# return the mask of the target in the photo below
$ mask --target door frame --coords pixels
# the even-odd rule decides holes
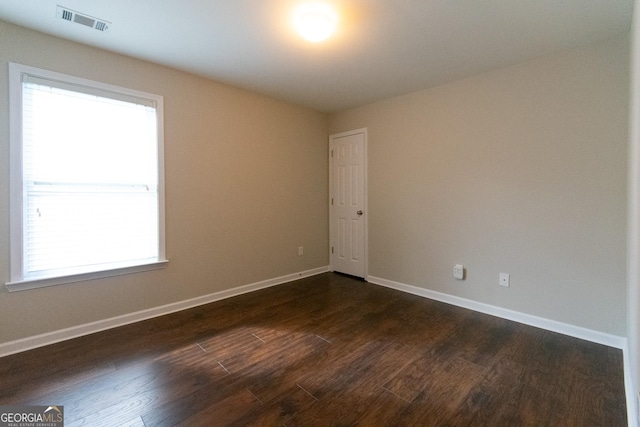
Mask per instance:
[[[334,243],[332,240],[336,224],[334,224],[332,213],[332,200],[334,196],[333,179],[333,140],[339,138],[359,134],[363,134],[363,148],[364,164],[363,171],[364,175],[363,179],[364,195],[364,214],[362,219],[364,222],[364,252],[363,256],[364,268],[364,280],[368,282],[368,189],[368,129],[367,127],[347,131],[329,135],[328,157],[329,161],[329,196],[328,200],[329,216],[329,257],[330,261],[329,266],[329,271],[335,271],[332,250]]]

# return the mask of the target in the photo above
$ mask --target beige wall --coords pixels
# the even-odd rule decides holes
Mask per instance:
[[[9,218],[8,101],[7,62],[16,62],[150,92],[164,96],[165,114],[166,235],[169,266],[163,270],[9,294],[2,285],[0,292],[0,343],[179,301],[243,285],[328,265],[327,164],[327,117],[323,114],[274,100],[171,69],[51,37],[0,21],[0,282],[9,281]],[[304,256],[298,257],[297,246],[304,246]]]
[[[433,88],[335,114],[331,118],[331,134],[367,126],[369,139],[369,275],[465,298],[619,336],[626,336],[625,306],[626,158],[629,44],[626,36],[593,46],[569,51]],[[452,279],[452,266],[461,262],[468,270],[468,279],[462,282]],[[511,288],[497,286],[499,272],[511,273]]]

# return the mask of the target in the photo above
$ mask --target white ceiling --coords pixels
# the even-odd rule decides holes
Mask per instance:
[[[629,31],[634,0],[326,0],[340,9],[341,17],[338,33],[322,44],[310,44],[294,34],[289,21],[292,11],[299,2],[295,0],[0,0],[0,19],[58,36],[195,73],[223,82],[326,112],[332,112],[436,85],[543,55],[611,37]],[[56,18],[56,4],[112,23],[108,32],[104,33]]]

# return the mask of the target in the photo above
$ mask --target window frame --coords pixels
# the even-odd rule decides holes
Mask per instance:
[[[10,141],[9,145],[10,175],[9,211],[10,217],[10,281],[4,284],[9,291],[17,291],[109,277],[122,275],[164,268],[168,263],[165,251],[165,208],[164,185],[164,130],[163,97],[158,95],[47,70],[15,63],[9,63],[9,119]],[[76,274],[30,278],[24,278],[24,225],[23,221],[25,197],[23,193],[23,151],[22,88],[22,78],[25,74],[72,85],[128,97],[139,98],[155,102],[157,119],[158,205],[158,253],[155,261],[133,262],[129,265],[115,268],[111,267]]]

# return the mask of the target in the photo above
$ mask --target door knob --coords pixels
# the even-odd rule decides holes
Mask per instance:
[[[361,210],[359,210],[356,212],[358,216],[361,216],[363,213],[363,211]]]

